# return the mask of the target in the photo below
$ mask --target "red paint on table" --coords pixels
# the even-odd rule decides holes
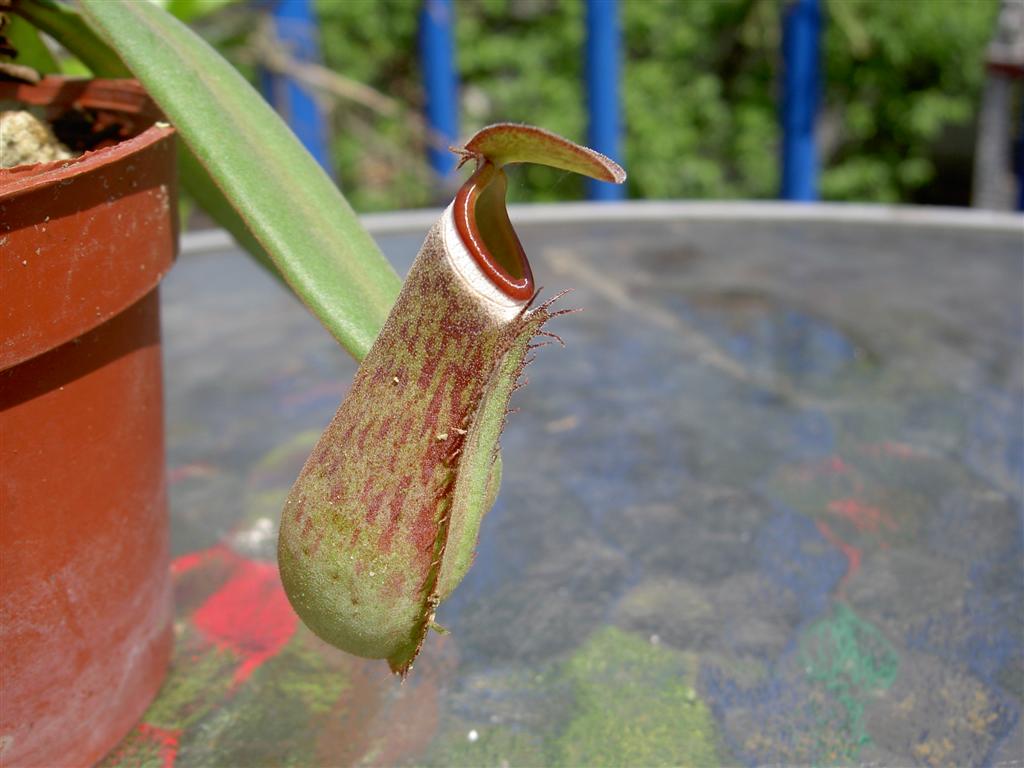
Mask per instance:
[[[188,572],[202,565],[208,556],[208,550],[204,550],[185,554],[178,557],[173,560],[170,567],[172,575],[177,576]]]
[[[826,477],[830,481],[851,481],[855,483],[859,482],[855,468],[839,455],[833,455],[826,458],[818,459],[790,467],[785,470],[787,479],[802,485],[812,484]]]
[[[840,582],[839,587],[841,593],[844,589],[851,577],[858,572],[861,566],[862,558],[862,553],[860,549],[846,542],[837,535],[826,522],[818,520],[817,525],[818,530],[829,543],[841,551],[848,561],[847,569]]]
[[[846,474],[852,470],[843,458],[837,455],[834,455],[829,458],[825,464],[825,468],[829,473],[840,474]]]
[[[140,723],[137,728],[140,736],[145,740],[158,746],[162,768],[174,768],[179,748],[179,742],[181,733],[180,729],[171,729],[163,728],[146,723]]]
[[[892,531],[898,530],[898,525],[878,507],[872,506],[853,498],[844,498],[828,502],[828,511],[833,515],[849,522],[861,533],[880,534],[883,528]]]
[[[211,641],[221,647],[230,649],[243,658],[233,677],[233,687],[244,683],[257,668],[282,650],[296,630],[297,618],[289,603],[281,584],[276,564],[250,560],[241,560],[229,580],[198,609],[193,616],[194,625]]]

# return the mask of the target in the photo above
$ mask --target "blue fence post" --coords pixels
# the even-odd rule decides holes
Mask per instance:
[[[458,128],[458,80],[454,64],[455,50],[453,29],[454,12],[451,0],[423,0],[419,21],[419,44],[425,94],[427,123],[433,135],[428,141],[428,154],[431,166],[440,178],[445,178],[454,170],[455,156],[447,150],[447,146],[439,146],[435,139],[442,137],[447,144],[454,144],[457,140]]]
[[[782,167],[781,198],[794,201],[813,201],[817,199],[818,159],[815,132],[819,95],[821,14],[818,0],[790,0],[785,8],[783,24],[783,66],[784,70],[782,104]]]
[[[310,91],[290,76],[263,70],[261,74],[261,84],[264,95],[284,119],[306,148],[330,176],[334,177],[328,146],[328,133],[326,124],[318,104]],[[277,0],[270,8],[276,38],[290,56],[299,61],[320,62],[320,55],[315,16],[311,0]]]
[[[588,133],[588,145],[615,160],[620,160],[620,122],[618,98],[620,42],[617,0],[587,0],[586,11],[586,84],[589,116]],[[615,200],[623,198],[625,190],[622,186],[587,178],[587,197],[592,200]]]

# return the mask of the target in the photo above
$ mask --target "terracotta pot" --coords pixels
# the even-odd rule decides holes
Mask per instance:
[[[0,459],[3,469],[0,484],[0,632],[2,695],[0,710],[0,764],[7,766],[72,766],[93,764],[131,729],[162,683],[171,650],[169,576],[158,283],[172,264],[177,244],[175,137],[135,81],[75,81],[49,77],[35,87],[0,82],[0,97],[43,105],[49,114],[86,109],[108,145],[76,159],[0,171]]]

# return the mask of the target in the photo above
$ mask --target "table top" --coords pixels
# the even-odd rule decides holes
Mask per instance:
[[[562,305],[586,308],[551,323],[567,346],[542,348],[502,438],[505,477],[497,504],[484,520],[475,565],[437,617],[451,634],[431,636],[409,679],[401,685],[383,662],[358,659],[324,645],[298,622],[281,589],[274,558],[279,508],[303,461],[347,389],[356,365],[282,287],[230,246],[182,256],[162,287],[176,647],[168,682],[135,731],[107,758],[107,765],[708,765],[731,764],[1021,765],[1024,682],[1024,493],[1024,225],[983,226],[806,216],[682,215],[560,216],[525,220],[518,228],[545,295],[573,287]],[[381,245],[403,274],[425,234],[392,227]]]

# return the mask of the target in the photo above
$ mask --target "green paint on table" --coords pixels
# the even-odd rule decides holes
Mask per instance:
[[[842,737],[838,739],[826,739],[825,734],[832,732],[834,723],[822,723],[822,737],[828,744],[823,743],[820,758],[830,760],[856,758],[862,746],[872,742],[865,726],[865,705],[869,698],[889,688],[898,674],[899,658],[893,646],[876,627],[860,618],[845,603],[837,603],[832,615],[811,625],[801,640],[801,657],[807,677],[826,691],[842,708],[844,721],[839,724]]]

